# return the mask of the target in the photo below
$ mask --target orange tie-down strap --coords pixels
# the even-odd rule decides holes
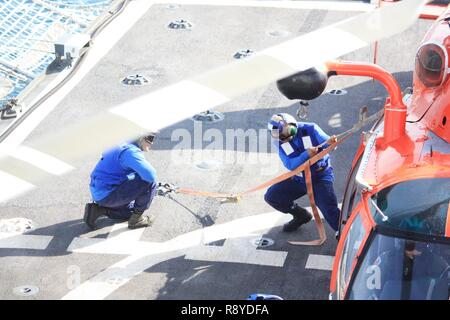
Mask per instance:
[[[305,171],[305,180],[307,188],[307,191],[316,225],[319,235],[319,239],[315,240],[307,241],[289,241],[287,242],[293,245],[302,245],[319,246],[323,244],[327,239],[325,229],[317,208],[315,202],[312,183],[310,166],[306,166]]]
[[[180,188],[176,189],[177,193],[187,194],[195,196],[203,196],[207,197],[218,198],[225,202],[237,202],[243,198],[243,196],[260,190],[265,189],[275,184],[290,178],[298,174],[321,159],[327,154],[332,151],[335,147],[341,143],[349,137],[349,135],[346,135],[331,145],[327,148],[323,150],[301,165],[295,169],[291,171],[278,176],[254,187],[245,191],[237,193],[229,193],[207,192],[184,188]]]
[[[220,198],[224,202],[238,202],[245,195],[269,187],[274,184],[278,183],[294,176],[305,170],[308,167],[314,164],[321,159],[349,137],[360,129],[366,124],[378,118],[383,114],[384,110],[382,109],[369,117],[367,117],[360,115],[361,118],[359,122],[355,124],[352,128],[338,135],[337,136],[337,141],[332,144],[327,148],[323,150],[295,169],[265,182],[255,187],[240,193],[227,193],[207,192],[184,188],[179,188],[175,190],[178,193],[216,198]],[[325,142],[316,147],[322,147],[326,142]]]
[[[378,118],[383,114],[384,110],[382,109],[369,117],[366,117],[365,113],[367,110],[361,109],[360,120],[350,129],[336,136],[338,140],[329,146],[292,171],[286,173],[276,177],[246,191],[234,194],[226,193],[206,192],[183,188],[177,189],[175,192],[197,196],[203,196],[217,198],[221,199],[221,203],[230,202],[236,203],[241,200],[243,196],[266,188],[299,174],[300,172],[305,171],[305,182],[307,187],[307,191],[316,225],[319,235],[319,239],[305,242],[297,241],[289,241],[287,242],[293,245],[322,245],[327,239],[323,223],[321,219],[315,202],[311,177],[311,172],[310,167],[327,154],[336,148],[340,144],[353,134],[362,128],[366,124]],[[447,234],[450,234],[450,221],[447,224]],[[326,143],[322,143],[319,147],[323,146]]]
[[[290,178],[298,174],[302,171],[305,171],[305,182],[307,187],[307,191],[316,225],[319,235],[319,239],[308,241],[289,241],[287,242],[293,245],[301,245],[318,246],[323,244],[327,239],[324,226],[315,203],[312,183],[310,166],[311,166],[331,151],[348,138],[352,134],[348,134],[339,139],[328,147],[317,154],[297,168],[289,172],[276,177],[257,186],[246,191],[235,194],[231,194],[211,192],[206,192],[182,188],[176,190],[177,193],[189,194],[190,195],[211,197],[216,198],[220,198],[222,202],[238,202],[243,196],[268,187],[275,184]]]

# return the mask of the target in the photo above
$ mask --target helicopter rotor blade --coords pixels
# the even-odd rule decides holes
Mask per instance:
[[[121,104],[86,121],[48,135],[11,150],[3,150],[0,160],[0,202],[9,199],[33,188],[42,179],[62,174],[72,169],[76,160],[93,153],[99,153],[115,144],[135,138],[149,131],[158,131],[187,118],[196,113],[221,105],[246,92],[268,84],[282,78],[364,47],[377,40],[391,36],[408,28],[416,19],[425,0],[408,0],[361,14],[261,51],[253,56],[218,68],[191,79],[177,83]]]

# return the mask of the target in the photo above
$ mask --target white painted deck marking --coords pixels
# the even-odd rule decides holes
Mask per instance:
[[[27,162],[49,173],[56,175],[61,175],[74,169],[72,166],[64,162],[49,155],[36,150],[29,147],[24,146],[20,146],[11,152],[10,151],[10,155],[25,162]]]
[[[313,269],[320,270],[331,271],[333,266],[334,256],[322,255],[310,254],[308,257],[307,263],[306,264],[305,269]]]
[[[127,223],[116,224],[112,229],[108,239],[78,237],[74,239],[66,251],[72,252],[102,254],[118,254],[129,255],[124,259],[111,266],[66,294],[62,299],[103,299],[145,270],[150,268],[154,265],[173,258],[183,256],[189,260],[240,263],[283,267],[288,252],[259,249],[250,244],[249,238],[262,235],[264,231],[281,225],[290,219],[289,215],[278,212],[271,212],[263,214],[251,216],[193,231],[162,243],[139,241],[144,229],[131,230],[127,229]],[[52,236],[29,235],[15,235],[0,233],[0,248],[45,250],[53,238]],[[324,257],[310,255],[306,268],[313,269],[328,270],[331,265],[332,257]],[[226,238],[224,246],[220,247],[206,246],[206,244]]]
[[[196,106],[209,104],[217,106],[229,101],[228,98],[217,91],[190,80],[185,80],[152,92],[151,95],[144,95],[124,103],[109,110],[112,113],[127,119],[143,128],[155,131],[173,124],[173,120],[169,117],[166,119],[161,118],[157,123],[158,128],[154,126],[154,122],[150,121],[154,113],[154,109],[147,107],[153,105],[170,107],[170,111],[172,115],[176,115],[180,119],[187,118],[192,115],[192,111]],[[196,96],[196,100],[185,99],[190,95]],[[176,95],[172,94],[176,91]]]
[[[67,250],[69,252],[103,254],[112,254],[135,255],[142,255],[146,252],[151,252],[152,254],[156,254],[167,251],[171,251],[163,243],[159,243],[142,241],[134,241],[136,240],[127,241],[119,236],[107,239],[93,238],[87,238],[81,237],[73,239]]]
[[[342,124],[341,113],[335,113],[328,121],[328,125],[333,128],[338,128],[342,127]]]
[[[129,256],[96,275],[65,295],[62,299],[104,299],[136,276],[154,265],[169,259],[185,255],[186,259],[195,260],[258,264],[283,267],[287,252],[258,249],[249,245],[248,236],[255,237],[261,235],[261,231],[282,225],[292,217],[276,211],[242,218],[219,225],[215,225],[187,233],[162,243],[136,241],[130,238],[126,241],[118,240],[116,236],[105,239],[74,238],[67,251],[82,253],[117,254],[125,254]],[[330,270],[331,265],[330,258],[312,255],[308,258],[307,268],[325,270]],[[227,238],[224,247],[205,246],[205,244],[217,241]],[[233,246],[238,246],[241,242],[243,245],[233,249]],[[306,208],[309,212],[311,208]]]
[[[144,228],[134,229],[135,230],[128,229],[128,222],[124,222],[122,223],[118,223],[114,224],[110,232],[107,237],[108,239],[113,238],[126,242],[135,242],[139,241],[141,237],[145,230]]]
[[[290,219],[288,216],[279,212],[272,212],[239,219],[222,224],[196,230],[176,237],[166,242],[158,242],[136,241],[136,239],[121,239],[120,236],[105,239],[80,237],[74,238],[67,250],[68,252],[87,253],[110,254],[145,255],[158,254],[172,251],[183,250],[198,246],[204,247],[205,244],[224,239],[230,239],[239,238],[247,236],[257,236],[261,233],[253,233],[254,231],[265,230],[281,225]]]
[[[275,251],[260,249],[258,249],[251,244],[248,237],[243,238],[226,240],[223,246],[199,246],[189,251],[189,252],[184,258],[189,260],[210,261],[219,262],[240,263],[261,265],[279,267],[283,267],[286,258],[288,253],[285,251]]]
[[[28,182],[0,170],[0,202],[4,201],[5,199],[9,199],[14,196],[24,193],[34,188],[34,185]]]
[[[263,231],[284,224],[290,217],[279,212],[271,212],[238,219],[219,225],[215,225],[187,233],[165,242],[161,243],[143,242],[145,241],[131,242],[117,241],[114,237],[106,240],[98,239],[75,238],[67,251],[79,252],[131,254],[129,256],[103,271],[66,294],[62,299],[104,299],[134,277],[156,264],[169,259],[185,255],[195,258],[206,259],[211,252],[206,252],[205,256],[200,256],[198,246],[204,248],[205,244],[224,239],[228,241],[240,241],[240,238],[258,235]],[[246,255],[242,254],[240,258],[255,262],[255,254],[250,252],[259,251],[264,252],[273,258],[273,252],[268,250],[257,250],[246,245]],[[238,257],[227,256],[236,263]],[[284,260],[282,251],[278,258]],[[262,260],[267,261],[267,257]],[[279,261],[277,264],[282,265]]]
[[[26,249],[45,250],[48,246],[50,242],[53,238],[53,236],[31,235],[28,234],[24,235],[12,235],[9,233],[0,233],[0,249]]]

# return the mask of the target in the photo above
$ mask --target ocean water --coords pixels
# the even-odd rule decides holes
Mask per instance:
[[[36,78],[46,71],[47,67],[54,59],[54,42],[66,34],[83,33],[110,5],[113,0],[0,0],[0,109],[6,101],[17,96],[23,90]]]

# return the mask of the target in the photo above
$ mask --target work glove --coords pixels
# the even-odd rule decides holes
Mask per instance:
[[[329,145],[333,144],[333,143],[337,142],[337,138],[336,135],[332,135],[327,141],[326,143]]]
[[[318,153],[318,147],[310,147],[312,148],[308,148],[307,151],[308,154],[310,158],[314,156]]]

